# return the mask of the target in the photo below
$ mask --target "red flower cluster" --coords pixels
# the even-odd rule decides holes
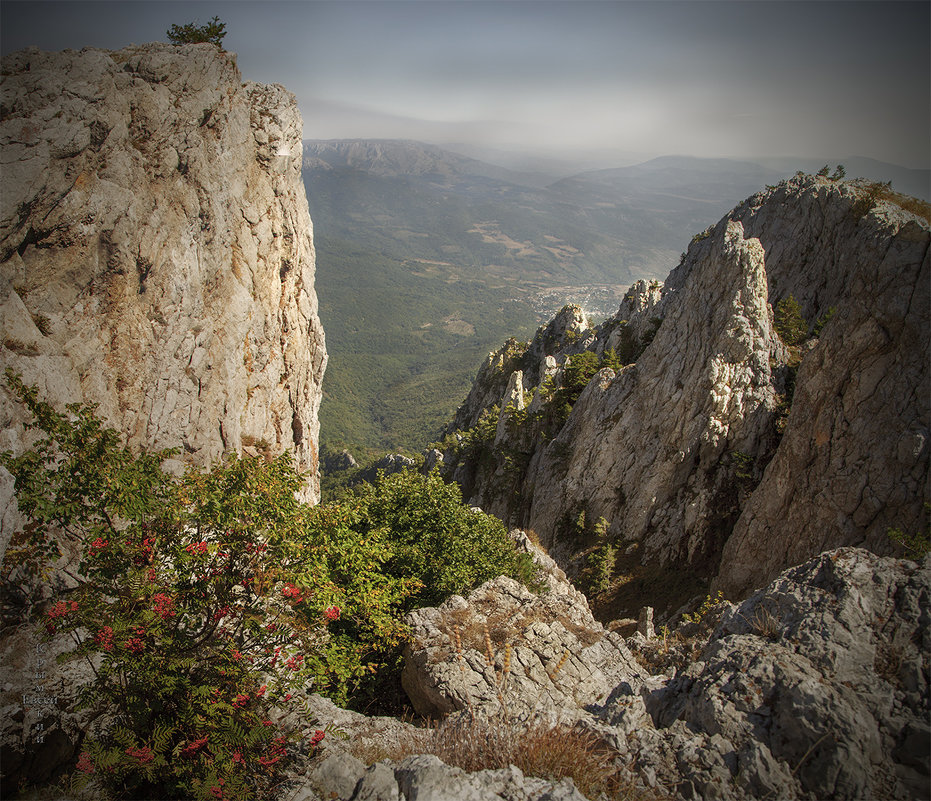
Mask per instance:
[[[250,699],[248,695],[238,694],[232,704],[234,708],[239,708],[244,706],[248,703]]]
[[[94,773],[94,765],[88,752],[82,752],[78,761],[76,764],[76,769],[84,773]]]
[[[152,600],[154,604],[153,611],[165,621],[176,615],[174,600],[168,595],[164,593],[157,593],[152,596]]]
[[[316,748],[319,743],[324,739],[325,735],[325,731],[321,730],[316,730],[310,741],[311,748]]]
[[[46,630],[51,634],[55,633],[56,629],[55,621],[65,616],[71,612],[76,612],[78,609],[78,604],[75,600],[69,603],[62,601],[58,601],[47,613],[48,620],[46,623]]]
[[[90,547],[90,551],[89,555],[94,556],[98,554],[101,551],[109,545],[109,541],[102,538],[98,537],[91,543]]]
[[[276,763],[286,755],[285,742],[285,737],[278,737],[273,740],[272,744],[268,749],[264,757],[259,757],[259,763],[266,767],[270,766]]]
[[[138,565],[147,564],[151,562],[153,551],[153,540],[149,538],[145,538],[139,546],[139,554],[134,557],[134,564]]]
[[[303,655],[298,654],[288,659],[286,663],[286,667],[293,671],[296,671],[300,669],[301,663],[304,659]]]
[[[256,697],[258,698],[262,697],[265,693],[267,688],[267,685],[262,685],[256,693]]]
[[[68,603],[59,600],[47,613],[48,617],[52,620],[65,616],[70,612],[76,612],[78,609],[78,604],[75,600]]]
[[[334,621],[339,619],[340,614],[340,610],[337,606],[333,606],[328,608],[324,612],[324,618],[328,621]]]
[[[110,652],[113,647],[114,631],[110,626],[103,626],[95,636],[95,642],[104,650]]]
[[[208,736],[201,737],[203,738],[195,740],[186,746],[180,751],[180,755],[184,757],[193,757],[200,748],[204,747],[208,742]]]
[[[214,613],[212,618],[213,622],[217,622],[230,613],[230,608],[227,604],[219,609]]]
[[[136,654],[141,653],[144,649],[144,643],[140,638],[134,637],[128,640],[124,643],[124,647],[131,653]]]
[[[205,542],[201,541],[202,542],[191,543],[184,548],[189,554],[194,555],[195,551],[197,555],[202,555],[206,554],[209,545]]]
[[[302,591],[297,587],[289,583],[282,589],[282,595],[286,598],[291,598],[296,603],[301,602],[303,599]]]
[[[154,755],[149,747],[146,746],[140,749],[132,748],[132,747],[125,749],[125,753],[138,760],[140,764],[145,764],[152,761],[154,759]]]

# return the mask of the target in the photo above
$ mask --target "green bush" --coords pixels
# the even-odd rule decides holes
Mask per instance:
[[[173,24],[166,33],[170,43],[178,45],[197,43],[211,43],[222,49],[222,41],[226,34],[225,24],[215,15],[208,23],[202,26],[198,26],[193,22],[181,26]]]
[[[458,485],[445,483],[436,470],[425,476],[410,470],[381,477],[375,484],[362,486],[357,492],[360,514],[360,529],[365,535],[380,534],[391,544],[392,553],[382,567],[386,574],[400,581],[416,582],[420,588],[412,590],[402,606],[404,610],[436,604],[453,594],[464,594],[485,581],[503,574],[511,575],[528,586],[534,587],[535,568],[529,556],[516,552],[502,521],[464,505]]]
[[[808,325],[801,313],[801,307],[792,294],[778,302],[774,314],[775,329],[784,343],[790,347],[797,347],[804,342],[808,334]]]
[[[7,385],[33,415],[32,427],[44,435],[22,455],[0,454],[0,461],[14,476],[19,507],[29,522],[12,540],[3,563],[3,578],[50,636],[69,633],[76,643],[65,659],[88,658],[97,666],[94,677],[80,692],[80,704],[97,712],[76,768],[90,775],[113,797],[152,798],[242,799],[272,796],[294,751],[295,732],[272,723],[271,709],[299,709],[299,690],[310,685],[338,701],[348,701],[367,676],[397,666],[395,657],[405,632],[399,618],[409,609],[442,600],[503,572],[531,583],[534,571],[528,556],[517,554],[499,521],[464,507],[457,487],[445,485],[437,476],[391,475],[340,503],[311,507],[294,499],[303,481],[287,454],[274,459],[229,457],[208,469],[189,468],[180,478],[161,469],[171,451],[135,454],[120,445],[118,433],[103,427],[92,407],[73,405],[59,414],[8,369]],[[54,577],[59,556],[78,553],[82,560],[69,586]]]

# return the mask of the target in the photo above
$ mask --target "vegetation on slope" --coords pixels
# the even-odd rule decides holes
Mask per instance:
[[[528,556],[516,552],[500,521],[464,506],[457,488],[434,475],[396,474],[365,486],[342,502],[311,507],[294,499],[302,480],[286,454],[274,459],[229,457],[206,469],[190,467],[180,478],[161,469],[172,451],[134,454],[120,445],[118,433],[103,427],[91,407],[73,405],[63,414],[37,399],[39,394],[8,370],[7,385],[32,414],[40,440],[25,454],[0,454],[0,462],[14,475],[19,507],[29,522],[8,548],[1,574],[6,618],[28,617],[52,638],[67,633],[75,643],[62,659],[86,659],[94,666],[80,692],[80,702],[97,713],[75,769],[111,797],[241,799],[269,796],[296,752],[295,731],[273,720],[272,709],[300,711],[303,689],[309,686],[341,702],[368,707],[374,693],[396,684],[404,614],[505,573],[532,585],[534,570]]]

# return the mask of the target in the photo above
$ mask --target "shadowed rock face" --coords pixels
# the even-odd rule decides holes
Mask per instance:
[[[566,523],[584,510],[588,521],[606,518],[609,537],[647,563],[691,566],[715,581],[731,597],[740,597],[786,568],[829,548],[853,544],[888,554],[888,529],[919,531],[925,527],[923,505],[931,496],[928,482],[931,422],[931,268],[929,223],[896,205],[870,197],[866,184],[799,176],[747,199],[716,225],[694,238],[687,254],[662,287],[634,287],[616,317],[594,330],[582,331],[544,363],[533,344],[523,352],[501,352],[490,359],[463,409],[471,421],[494,402],[505,411],[509,383],[501,371],[520,369],[525,392],[546,371],[558,384],[564,359],[581,350],[638,353],[629,343],[651,341],[630,366],[597,372],[552,440],[530,440],[520,431],[494,441],[497,453],[518,453],[526,467],[517,481],[502,458],[478,470],[459,463],[455,473],[475,501],[514,524],[533,528],[558,560],[568,564],[578,546],[567,538]],[[810,326],[831,316],[818,334],[792,353],[775,330],[773,308],[792,295]]]
[[[99,412],[135,446],[182,448],[185,459],[205,464],[227,451],[253,447],[277,453],[292,448],[300,469],[311,471],[306,497],[317,498],[317,413],[326,354],[315,294],[312,230],[300,174],[302,123],[294,97],[280,86],[243,83],[233,55],[210,45],[151,44],[117,51],[17,52],[3,58],[3,122],[0,131],[4,184],[0,209],[0,359],[42,387],[44,397],[56,404],[79,401],[99,403]],[[18,410],[3,396],[0,400],[1,448],[18,447],[22,429]]]

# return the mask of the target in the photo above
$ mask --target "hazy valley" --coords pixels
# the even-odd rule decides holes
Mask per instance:
[[[767,166],[749,162],[669,156],[627,167],[590,171],[562,178],[556,173],[517,171],[420,142],[387,140],[304,141],[303,177],[314,227],[321,312],[330,356],[321,419],[321,440],[325,447],[348,448],[361,458],[393,450],[418,451],[440,433],[467,392],[480,361],[509,337],[527,339],[566,303],[578,303],[595,323],[614,315],[627,288],[637,280],[663,279],[693,238],[741,199],[802,169],[787,160]],[[848,175],[893,182],[894,187],[911,194],[929,179],[926,173],[856,158],[849,160]]]

